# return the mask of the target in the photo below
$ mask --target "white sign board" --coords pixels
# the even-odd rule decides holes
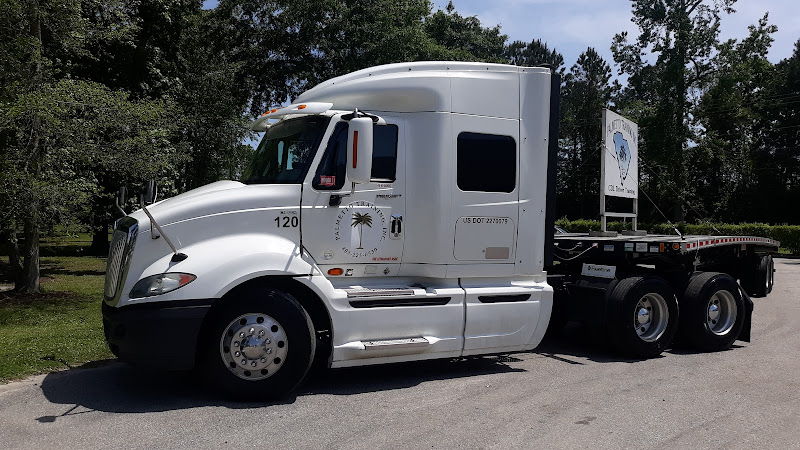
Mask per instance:
[[[637,124],[605,108],[603,113],[604,155],[601,159],[602,165],[602,188],[605,195],[630,198],[638,198],[638,128]]]

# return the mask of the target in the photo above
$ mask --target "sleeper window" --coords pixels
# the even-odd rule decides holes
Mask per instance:
[[[509,193],[514,191],[516,184],[516,143],[512,137],[496,135],[466,132],[458,134],[457,143],[457,186],[463,191],[498,192]]]

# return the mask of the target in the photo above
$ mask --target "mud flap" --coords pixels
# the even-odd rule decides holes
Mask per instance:
[[[742,341],[749,342],[751,341],[751,328],[752,314],[754,307],[754,303],[747,293],[743,289],[739,288],[741,293],[745,309],[745,314],[744,323],[737,339]]]

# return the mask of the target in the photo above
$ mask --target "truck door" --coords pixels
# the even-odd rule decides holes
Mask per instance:
[[[489,349],[499,351],[520,349],[529,342],[536,326],[540,312],[540,294],[537,287],[513,281],[519,204],[519,170],[519,124],[517,120],[464,115],[453,115],[453,130],[456,141],[456,188],[453,195],[454,257],[458,263],[459,277],[466,294],[466,313],[464,333],[464,355],[482,353]]]
[[[351,183],[346,178],[346,150],[348,122],[340,121],[335,124],[315,171],[311,172],[304,186],[301,219],[302,244],[326,274],[330,268],[343,268],[343,277],[384,277],[397,275],[402,260],[404,236],[403,217],[405,210],[405,187],[404,140],[399,119],[385,118],[386,124],[374,124],[374,145],[371,183],[356,185],[355,192],[351,195]]]

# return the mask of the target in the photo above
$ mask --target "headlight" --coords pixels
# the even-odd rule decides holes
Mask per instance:
[[[132,298],[140,298],[158,295],[172,291],[184,286],[197,278],[195,275],[184,273],[163,273],[150,276],[142,279],[137,282],[131,291],[129,297]]]

